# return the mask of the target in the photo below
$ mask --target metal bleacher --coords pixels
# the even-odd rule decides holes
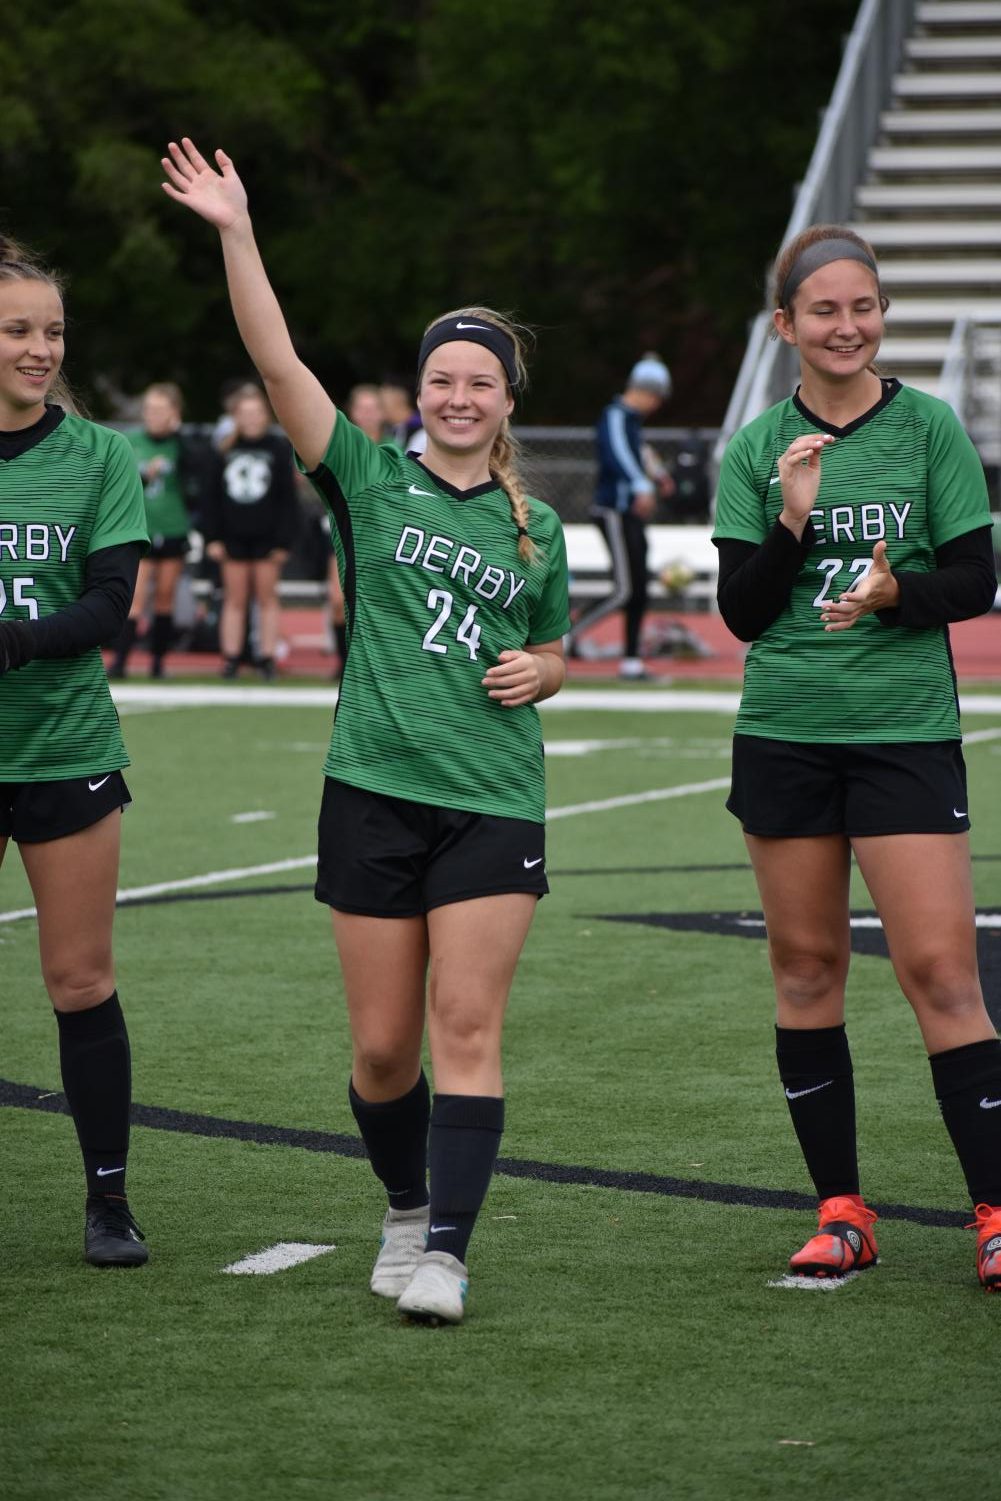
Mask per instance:
[[[800,188],[783,243],[812,222],[848,222],[871,242],[879,258],[882,282],[891,302],[880,360],[883,369],[950,402],[976,442],[992,485],[995,509],[1001,452],[1001,0],[863,0],[807,174]],[[771,313],[763,310],[754,323],[716,453],[736,429],[794,389],[797,363],[787,345],[768,342]]]

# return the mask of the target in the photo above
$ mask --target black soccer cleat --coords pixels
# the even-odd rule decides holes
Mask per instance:
[[[149,1255],[144,1236],[135,1221],[125,1200],[117,1200],[101,1196],[88,1198],[86,1209],[85,1242],[84,1259],[93,1266],[139,1267],[147,1262]]]

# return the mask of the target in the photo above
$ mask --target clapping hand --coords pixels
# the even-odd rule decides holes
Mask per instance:
[[[851,589],[841,594],[837,601],[828,601],[822,608],[821,619],[827,631],[846,630],[866,614],[898,606],[900,598],[899,585],[889,566],[886,555],[886,542],[878,541],[874,548],[871,568],[863,580]]]
[[[816,504],[821,478],[821,456],[823,448],[835,441],[832,435],[812,433],[798,437],[778,459],[778,477],[780,482],[783,502],[783,519],[799,536]]]
[[[220,230],[228,229],[247,214],[247,194],[230,158],[221,149],[214,152],[218,170],[204,159],[190,138],[184,137],[179,145],[173,141],[168,145],[169,155],[160,160],[168,180],[161,185],[168,196],[185,205]]]

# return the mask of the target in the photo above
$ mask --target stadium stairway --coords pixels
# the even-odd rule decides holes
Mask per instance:
[[[977,393],[982,431],[975,435],[985,463],[1001,464],[1001,0],[926,0],[916,6],[913,33],[905,40],[901,71],[894,78],[890,107],[880,116],[880,136],[869,152],[866,179],[855,190],[855,226],[874,245],[891,305],[881,357],[885,365],[905,381],[946,397],[942,376],[954,330],[961,319],[978,325],[981,355]]]

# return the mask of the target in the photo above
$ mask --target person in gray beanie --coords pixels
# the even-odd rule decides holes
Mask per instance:
[[[642,679],[648,676],[640,656],[640,632],[647,604],[646,524],[655,513],[658,491],[671,480],[651,473],[644,456],[642,425],[669,397],[672,384],[669,370],[657,354],[647,353],[632,367],[624,393],[616,397],[603,411],[596,430],[598,473],[592,516],[603,535],[610,552],[612,583],[609,593],[584,610],[573,625],[567,645],[573,654],[581,634],[611,613],[624,611],[625,643],[618,674],[624,679]]]

